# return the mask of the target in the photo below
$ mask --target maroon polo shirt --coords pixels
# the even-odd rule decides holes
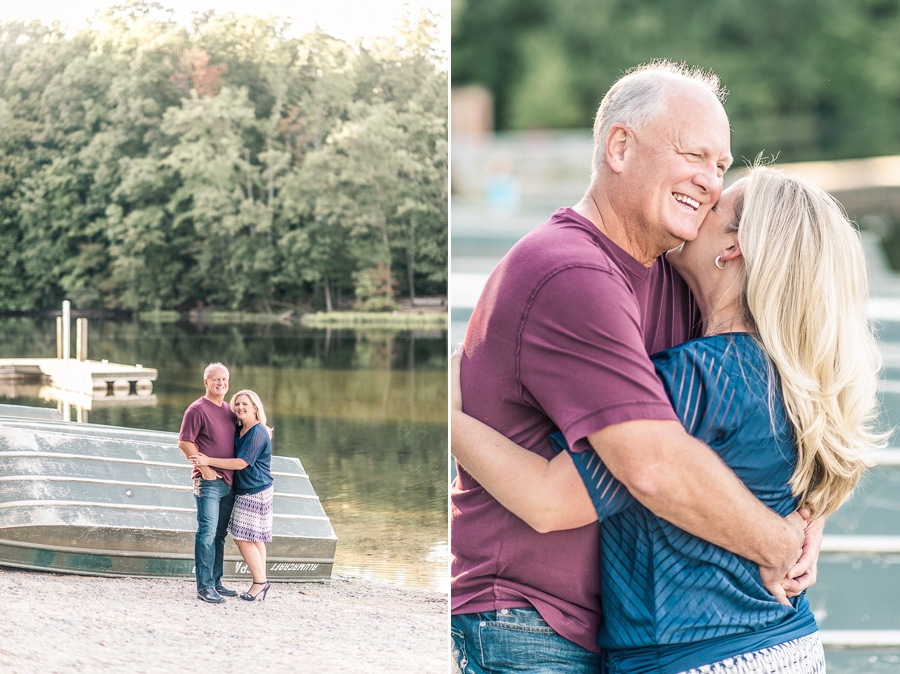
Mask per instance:
[[[555,428],[561,429],[572,448],[589,449],[586,437],[610,425],[639,419],[678,420],[648,356],[689,339],[700,320],[687,286],[662,257],[648,270],[572,209],[562,208],[548,222],[526,235],[499,263],[486,284],[468,325],[461,375],[465,411],[525,447],[549,459],[555,456],[548,437]],[[453,614],[484,612],[532,605],[559,634],[594,652],[600,621],[599,523],[568,531],[539,534],[497,502],[458,464],[458,476],[451,487],[451,590]]]
[[[220,406],[212,402],[205,397],[202,397],[189,406],[184,415],[179,435],[179,440],[194,443],[200,452],[211,458],[230,459],[235,458],[234,445],[236,430],[236,418],[229,404],[225,402]],[[214,469],[223,476],[225,483],[231,486],[233,479],[233,470],[220,468]],[[199,469],[195,466],[192,472],[192,479],[201,475]]]

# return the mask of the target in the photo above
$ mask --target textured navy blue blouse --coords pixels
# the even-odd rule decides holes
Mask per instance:
[[[606,672],[679,672],[754,650],[780,644],[815,632],[817,627],[804,595],[792,599],[792,607],[777,603],[763,587],[756,564],[679,529],[646,509],[607,471],[595,452],[570,453],[589,491],[603,525],[601,535],[603,624],[597,641],[606,652]],[[798,507],[788,484],[797,460],[793,432],[785,412],[777,378],[771,387],[767,357],[747,333],[729,333],[693,340],[654,355],[653,362],[678,415],[688,432],[714,449],[759,500],[784,517]],[[561,434],[554,434],[555,443],[565,446]]]
[[[238,433],[234,440],[235,457],[246,461],[248,466],[243,469],[234,471],[234,490],[237,495],[255,494],[264,490],[273,484],[273,479],[270,472],[271,452],[271,441],[268,433],[261,423],[253,426],[242,436]]]

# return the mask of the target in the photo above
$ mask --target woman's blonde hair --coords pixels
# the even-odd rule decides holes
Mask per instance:
[[[244,395],[250,398],[251,402],[257,408],[257,418],[267,432],[270,438],[272,437],[273,429],[267,425],[267,417],[262,403],[259,397],[254,391],[245,389],[237,392],[233,395],[230,404],[232,411],[235,412],[235,402],[238,397]]]
[[[778,373],[786,411],[795,431],[799,459],[790,482],[793,494],[817,517],[830,515],[848,498],[871,461],[868,449],[883,445],[887,434],[875,431],[877,404],[876,390],[881,359],[872,329],[867,319],[868,267],[860,236],[832,196],[805,181],[759,164],[750,169],[736,206],[738,239],[743,257],[742,301],[756,335]]]

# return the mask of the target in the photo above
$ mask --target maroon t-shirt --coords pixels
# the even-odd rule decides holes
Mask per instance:
[[[234,445],[236,430],[236,418],[227,402],[219,406],[202,396],[186,409],[179,434],[179,440],[194,443],[200,452],[212,458],[229,459],[235,458]],[[231,485],[233,480],[233,470],[218,468],[214,470],[223,475],[225,483]],[[200,470],[195,467],[192,472],[192,478],[200,477]]]
[[[648,355],[688,340],[700,320],[687,286],[662,257],[649,270],[608,239],[592,223],[567,207],[518,242],[491,274],[468,324],[461,370],[464,410],[526,448],[550,459],[554,456],[548,436],[558,427],[574,449],[588,449],[587,436],[606,427],[631,420],[650,419],[678,421]],[[568,531],[539,534],[497,502],[458,464],[458,476],[451,488],[451,581],[453,614],[472,613],[533,605],[559,634],[594,652],[600,621],[599,523]]]

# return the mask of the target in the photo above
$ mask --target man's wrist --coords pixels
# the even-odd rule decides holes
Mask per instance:
[[[761,551],[763,558],[762,565],[774,568],[784,568],[785,572],[793,566],[801,554],[805,530],[788,518],[782,518],[779,526],[770,538],[767,538]]]

